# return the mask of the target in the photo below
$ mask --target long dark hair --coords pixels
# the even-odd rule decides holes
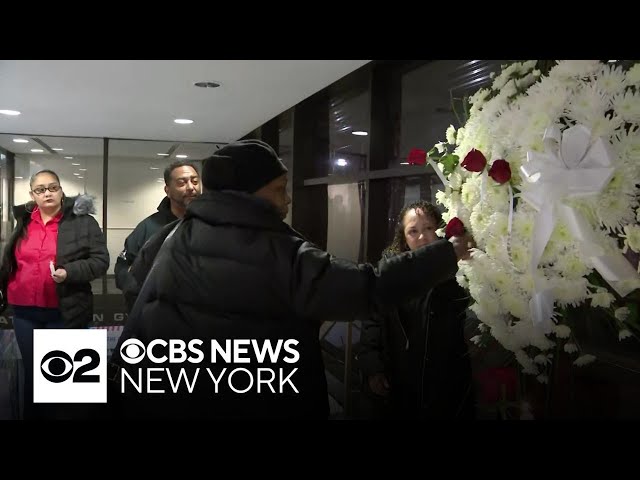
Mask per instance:
[[[404,218],[409,210],[419,208],[424,211],[427,216],[431,217],[439,228],[444,226],[441,213],[440,212],[435,205],[423,200],[419,200],[404,207],[398,216],[394,237],[392,243],[383,252],[383,257],[393,256],[409,250],[404,233]]]

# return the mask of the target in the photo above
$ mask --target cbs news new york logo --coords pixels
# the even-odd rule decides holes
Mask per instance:
[[[107,331],[103,329],[35,329],[34,334],[34,365],[34,403],[107,403]]]

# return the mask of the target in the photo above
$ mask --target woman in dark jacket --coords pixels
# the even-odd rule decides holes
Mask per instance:
[[[33,330],[44,328],[86,328],[91,321],[93,310],[93,298],[90,282],[106,273],[109,265],[109,256],[103,234],[97,222],[91,215],[93,207],[90,197],[65,198],[58,175],[50,170],[43,170],[33,175],[30,180],[30,195],[33,201],[14,208],[16,227],[5,249],[0,270],[0,284],[3,296],[3,307],[10,304],[14,313],[13,323],[25,370],[25,419],[33,416],[33,380],[32,376]]]
[[[426,291],[422,296],[408,300],[399,306],[379,310],[373,319],[364,321],[361,342],[362,350],[358,356],[359,364],[365,378],[365,390],[373,393],[374,403],[378,405],[377,414],[394,418],[473,419],[474,415],[471,368],[463,331],[468,296],[454,279],[449,279]],[[401,211],[393,244],[382,255],[387,258],[439,241],[436,231],[442,223],[441,213],[432,205],[422,200],[407,206]]]

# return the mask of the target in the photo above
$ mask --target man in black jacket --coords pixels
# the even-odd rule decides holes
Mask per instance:
[[[187,207],[201,192],[200,178],[196,167],[191,163],[183,161],[175,161],[164,170],[165,190],[166,196],[158,206],[158,211],[141,221],[126,239],[124,249],[117,258],[114,270],[116,281],[116,286],[123,292],[128,311],[130,311],[132,307],[139,289],[139,285],[130,273],[130,268],[143,245],[164,226],[184,216]]]
[[[466,239],[445,240],[380,262],[377,266],[341,260],[317,248],[283,222],[291,200],[286,193],[287,169],[270,146],[254,139],[231,143],[206,160],[203,169],[204,194],[190,204],[181,224],[161,249],[174,224],[168,225],[146,245],[132,270],[136,277],[147,282],[133,310],[141,312],[130,317],[112,359],[124,368],[116,376],[118,397],[128,418],[327,418],[329,411],[326,380],[318,335],[321,322],[328,320],[350,320],[367,313],[372,303],[394,304],[425,291],[456,273],[458,259],[467,257]],[[202,339],[200,360],[168,362],[170,341],[186,343]],[[281,354],[267,361],[250,354],[270,342],[274,347],[279,341],[292,340],[297,356]],[[170,378],[154,379],[156,394],[132,388],[128,378],[139,381],[151,368]],[[212,361],[215,345],[233,345],[247,340],[244,352],[236,348],[232,359]],[[263,369],[280,376],[274,385],[259,384]],[[175,388],[180,375],[191,380],[199,376],[190,388]],[[149,350],[146,355],[131,343],[134,339]],[[129,354],[139,355],[133,365]]]

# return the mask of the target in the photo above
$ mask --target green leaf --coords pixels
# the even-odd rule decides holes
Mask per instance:
[[[457,166],[459,162],[459,156],[452,154],[448,154],[443,156],[440,160],[444,167],[443,172],[446,175],[450,175],[454,170]]]
[[[434,146],[427,154],[428,157],[432,159],[434,159],[439,156],[439,151],[438,153],[437,147]]]

